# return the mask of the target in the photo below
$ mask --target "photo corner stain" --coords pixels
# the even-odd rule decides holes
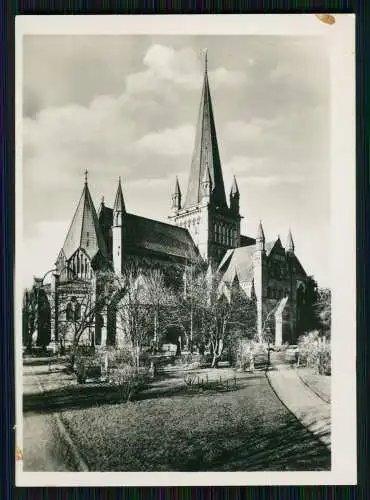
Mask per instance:
[[[23,459],[23,454],[22,450],[18,447],[17,446],[15,455],[17,463],[18,461],[22,461]]]
[[[336,23],[335,18],[333,15],[327,14],[315,14],[316,17],[322,22],[326,24],[332,25]]]

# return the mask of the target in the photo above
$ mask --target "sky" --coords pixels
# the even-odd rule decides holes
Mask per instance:
[[[103,195],[107,206],[112,206],[119,176],[122,180],[126,208],[129,212],[167,222],[176,174],[185,197],[191,159],[204,69],[204,48],[208,48],[208,72],[227,197],[235,174],[240,189],[241,233],[254,237],[261,218],[267,241],[280,236],[284,245],[290,227],[295,241],[296,253],[307,273],[315,276],[321,286],[330,286],[330,103],[329,58],[325,38],[286,36],[208,36],[28,35],[23,37],[23,243],[27,257],[23,263],[23,286],[29,286],[34,276],[40,276],[52,268],[64,240],[83,188],[85,168],[87,170],[90,190],[97,209]]]

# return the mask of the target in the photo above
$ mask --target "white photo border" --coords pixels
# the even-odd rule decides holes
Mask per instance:
[[[281,472],[96,472],[24,472],[21,461],[16,461],[16,486],[200,486],[328,485],[352,485],[357,483],[356,397],[356,199],[355,136],[355,17],[352,13],[335,15],[335,23],[331,25],[323,23],[313,14],[274,14],[244,15],[235,15],[91,16],[16,16],[16,173],[15,320],[16,446],[22,449],[22,274],[22,261],[25,257],[22,246],[23,231],[22,180],[22,41],[25,34],[49,35],[64,34],[127,34],[194,35],[261,35],[324,36],[330,48],[331,76],[331,239],[332,286],[332,467],[331,471]]]

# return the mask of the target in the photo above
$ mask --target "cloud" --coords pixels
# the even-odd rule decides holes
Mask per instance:
[[[234,71],[228,70],[223,67],[220,67],[215,70],[209,72],[210,83],[213,83],[215,87],[225,86],[226,87],[236,87],[246,83],[247,80],[245,72],[241,71]]]
[[[243,178],[243,182],[247,183],[252,186],[268,187],[280,184],[299,184],[303,181],[302,177],[295,175],[286,175],[282,174],[280,175],[258,176],[252,176]]]
[[[238,179],[245,177],[249,173],[256,170],[259,171],[266,168],[269,158],[267,157],[255,157],[241,156],[237,155],[232,157],[230,161],[226,162],[223,166],[224,173],[232,175],[237,175]]]
[[[52,225],[72,216],[83,186],[83,170],[89,169],[89,184],[94,200],[99,200],[103,193],[108,204],[113,201],[119,175],[123,177],[125,202],[130,212],[166,220],[170,207],[170,194],[176,174],[180,174],[181,188],[185,192],[190,167],[194,133],[203,75],[202,47],[209,47],[209,76],[226,190],[230,189],[233,173],[237,176],[241,193],[241,209],[248,222],[261,216],[274,228],[291,218],[306,228],[314,220],[311,239],[328,223],[329,155],[328,69],[325,53],[320,43],[308,38],[298,43],[296,37],[208,37],[84,36],[25,37],[23,154],[24,164],[24,215],[26,244],[35,249],[27,263],[31,269],[39,267],[38,252],[45,258],[48,252],[55,258],[54,248],[49,251],[47,230],[37,234],[41,242],[37,249],[33,240],[41,222],[48,218]]]
[[[227,140],[234,141],[253,141],[261,138],[263,130],[261,126],[255,123],[251,122],[249,123],[241,121],[233,121],[227,123],[224,128],[224,135]]]
[[[239,120],[233,121],[229,121],[225,126],[223,130],[225,137],[228,141],[241,142],[254,141],[262,139],[267,134],[277,133],[277,127],[282,124],[283,120],[279,117],[276,117],[268,119],[256,117],[248,121]]]
[[[26,255],[21,261],[22,271],[23,287],[29,287],[32,285],[34,276],[41,277],[49,270],[54,269],[54,264],[64,241],[70,221],[44,221],[37,222],[34,228],[34,233],[28,237],[24,237],[22,248]]]
[[[135,147],[139,149],[143,149],[156,154],[174,157],[184,155],[189,155],[193,147],[195,127],[191,125],[185,125],[172,129],[166,129],[156,132],[149,133],[142,137],[136,142]]]
[[[135,94],[151,92],[164,92],[170,83],[186,90],[199,90],[201,86],[203,77],[203,69],[199,57],[192,48],[183,48],[178,50],[164,45],[155,44],[150,46],[145,55],[143,61],[144,65],[147,66],[147,70],[128,75],[126,82],[126,91],[130,94]],[[229,70],[224,67],[219,67],[214,70],[209,71],[209,77],[211,84],[215,87],[235,87],[243,84],[246,80],[246,76],[243,71]]]

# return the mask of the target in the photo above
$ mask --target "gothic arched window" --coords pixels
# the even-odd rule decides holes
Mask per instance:
[[[66,320],[68,321],[72,321],[73,319],[73,309],[72,304],[70,301],[67,305],[66,310]]]
[[[74,319],[77,320],[81,319],[81,306],[77,301],[75,305],[74,315]]]

